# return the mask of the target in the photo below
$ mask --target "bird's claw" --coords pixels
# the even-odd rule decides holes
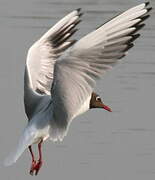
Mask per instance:
[[[36,165],[37,164],[35,160],[33,160],[32,163],[30,170],[29,174],[30,172],[30,175],[33,175],[34,169]]]
[[[42,165],[42,161],[39,160],[36,164],[36,161],[33,161],[32,164],[30,171],[30,175],[34,176],[33,175],[35,170],[35,175],[37,175]]]

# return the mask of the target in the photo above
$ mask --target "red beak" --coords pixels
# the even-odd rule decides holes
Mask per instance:
[[[112,112],[112,109],[109,107],[103,104],[102,103],[102,107],[106,110],[110,112]]]

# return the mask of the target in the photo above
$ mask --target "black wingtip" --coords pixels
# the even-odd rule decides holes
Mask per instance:
[[[151,6],[150,8],[146,8],[147,12],[150,12],[153,8]]]
[[[124,54],[122,55],[117,59],[121,59],[126,56],[126,54]]]
[[[140,34],[136,34],[132,35],[133,40],[135,40],[140,37]]]
[[[72,29],[70,32],[71,36],[72,35],[79,30],[77,27],[76,29]]]
[[[140,24],[141,23],[150,17],[149,13],[148,15],[143,16],[139,19],[142,19],[137,23],[132,26],[133,28],[134,26],[137,30],[137,26],[138,28]]]
[[[143,24],[139,24],[136,26],[134,27],[136,28],[134,32],[133,33],[133,34],[140,30],[141,29],[145,26],[144,22]]]
[[[77,8],[76,11],[80,12],[81,10],[81,8]]]
[[[135,45],[133,43],[129,43],[127,48],[124,50],[127,51],[133,47]]]
[[[70,40],[69,43],[70,41],[70,46],[71,46],[77,42],[77,40]]]
[[[85,13],[79,13],[78,16],[80,17]]]
[[[141,34],[135,34],[130,36],[132,36],[132,37],[130,41],[127,43],[130,43],[134,41],[141,36],[139,35]]]
[[[69,40],[70,43],[73,44],[77,42],[77,40],[73,39],[74,40]]]
[[[139,30],[145,26],[144,22],[143,24],[140,24],[136,26],[136,30],[138,31]]]
[[[83,20],[79,19],[74,25],[76,26],[77,25]]]
[[[146,15],[142,17],[141,18],[141,22],[142,22],[149,18],[150,16],[151,15]]]
[[[151,3],[148,1],[146,3],[145,1],[145,6],[147,6]]]

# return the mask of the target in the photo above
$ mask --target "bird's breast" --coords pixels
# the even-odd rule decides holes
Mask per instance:
[[[90,104],[90,100],[91,96],[89,96],[84,102],[74,115],[73,118],[75,118],[75,117],[80,115],[84,113],[89,110]]]

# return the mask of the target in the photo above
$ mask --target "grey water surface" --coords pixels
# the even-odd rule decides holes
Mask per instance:
[[[107,104],[113,109],[112,113],[101,110],[92,110],[77,118],[72,122],[67,136],[62,143],[58,143],[46,142],[43,147],[44,160],[44,164],[38,176],[33,178],[40,180],[45,179],[58,180],[62,179],[67,180],[155,180],[155,11],[153,10],[151,14],[151,18],[147,20],[145,28],[141,32],[141,37],[136,41],[135,46],[117,67],[105,75],[103,79],[99,81],[96,90]],[[0,179],[7,180],[19,179],[24,180],[32,179],[29,173],[31,158],[27,150],[13,166],[7,168],[2,166],[2,161],[15,146],[21,133],[27,122],[27,119],[24,113],[23,98],[23,86],[24,66],[28,48],[49,28],[65,15],[74,9],[81,7],[84,13],[83,20],[79,27],[80,31],[74,36],[78,39],[109,19],[110,18],[127,9],[143,2],[143,0],[24,0],[0,0],[0,101],[0,114],[1,118],[0,131],[0,159],[1,163],[0,170]],[[151,0],[151,6],[155,7],[155,0]]]

